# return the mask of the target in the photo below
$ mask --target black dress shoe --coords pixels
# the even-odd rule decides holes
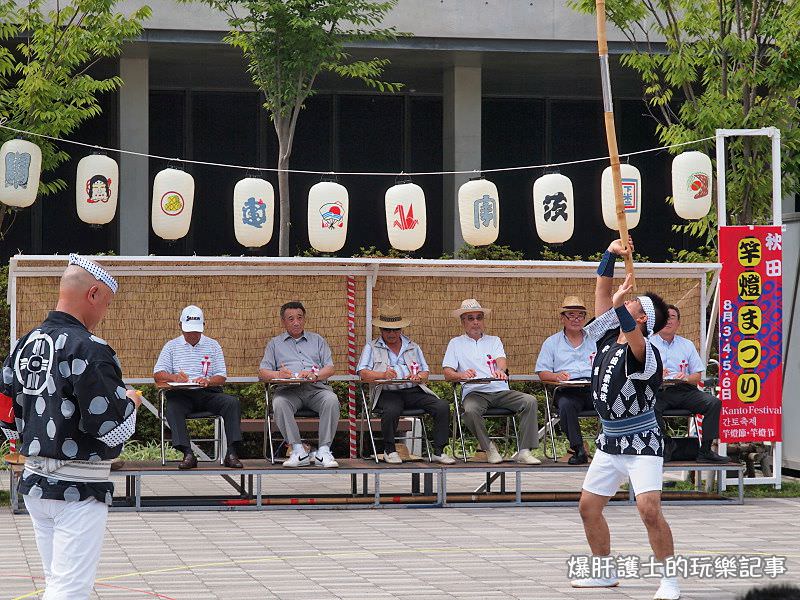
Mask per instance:
[[[568,460],[568,464],[573,465],[579,465],[588,463],[588,456],[583,446],[580,446],[575,452]]]
[[[196,456],[192,453],[186,453],[182,461],[178,463],[178,469],[183,470],[187,470],[192,469],[197,467],[198,462]]]
[[[231,453],[226,456],[223,463],[225,467],[240,469],[244,467],[242,463],[236,454]]]
[[[710,449],[707,450],[701,449],[700,450],[696,459],[697,462],[708,463],[724,463],[729,461],[729,458],[727,456],[723,456]]]

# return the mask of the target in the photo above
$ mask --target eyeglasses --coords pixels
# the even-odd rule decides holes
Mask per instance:
[[[380,327],[382,328],[379,328],[381,332],[395,332],[400,331],[400,328],[386,328]]]
[[[482,321],[484,320],[484,316],[483,312],[475,315],[467,315],[463,318],[467,321]]]
[[[586,313],[582,312],[563,312],[562,315],[563,316],[570,320],[582,320],[586,318]]]

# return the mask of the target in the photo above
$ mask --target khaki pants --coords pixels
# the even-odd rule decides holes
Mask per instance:
[[[520,415],[519,431],[520,441],[520,450],[538,447],[538,414],[536,397],[514,390],[506,390],[497,392],[472,392],[466,395],[463,400],[463,421],[476,437],[482,450],[486,451],[491,444],[483,415],[488,408],[506,408]]]
[[[338,426],[340,405],[338,398],[330,387],[322,385],[307,384],[305,385],[278,387],[274,393],[272,400],[274,417],[278,428],[289,445],[302,443],[298,426],[294,416],[297,411],[303,407],[317,412],[319,416],[319,446],[331,446]]]

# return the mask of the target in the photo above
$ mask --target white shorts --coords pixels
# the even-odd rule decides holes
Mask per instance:
[[[651,491],[661,491],[663,479],[663,458],[658,456],[638,455],[614,455],[606,453],[600,450],[596,450],[583,483],[583,489],[597,495],[609,497],[614,495],[625,480],[629,478],[634,491],[636,495]]]

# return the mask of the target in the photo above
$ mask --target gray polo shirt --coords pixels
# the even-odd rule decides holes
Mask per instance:
[[[294,339],[286,331],[268,341],[264,355],[260,364],[260,368],[275,371],[280,370],[282,364],[293,373],[309,370],[314,366],[320,369],[333,363],[331,351],[325,339],[318,334],[311,332],[303,332],[300,338]]]

